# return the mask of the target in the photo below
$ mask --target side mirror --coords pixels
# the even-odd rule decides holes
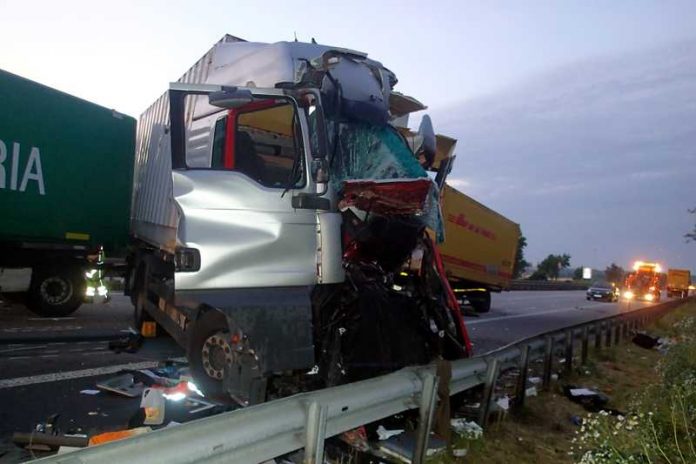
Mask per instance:
[[[313,179],[315,183],[327,183],[330,177],[328,164],[326,158],[314,158],[311,162],[311,174]]]
[[[226,109],[233,109],[241,107],[253,101],[253,94],[247,89],[239,89],[235,87],[229,87],[209,94],[209,103],[214,106]]]

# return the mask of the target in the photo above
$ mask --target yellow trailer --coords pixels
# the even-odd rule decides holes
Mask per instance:
[[[446,184],[442,192],[441,206],[445,225],[445,241],[440,246],[444,267],[453,289],[460,297],[464,296],[477,312],[487,312],[490,308],[490,291],[498,292],[508,288],[512,275],[520,232],[519,225]]]
[[[667,289],[668,297],[678,297],[685,298],[688,294],[691,283],[691,276],[689,270],[681,269],[668,269],[667,276]]]

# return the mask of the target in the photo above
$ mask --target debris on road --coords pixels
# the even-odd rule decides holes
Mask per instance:
[[[415,432],[408,432],[403,434],[393,437],[380,443],[379,450],[387,454],[402,460],[406,462],[410,463],[416,447],[416,436]],[[447,445],[445,441],[435,436],[431,435],[428,441],[428,448],[426,452],[426,456],[431,457],[441,452],[446,449]]]
[[[597,412],[601,410],[606,410],[606,406],[609,401],[609,397],[606,395],[594,389],[572,386],[574,385],[565,385],[563,389],[565,396],[572,401],[581,405],[587,410],[591,412]]]
[[[396,429],[390,430],[386,429],[383,425],[381,425],[377,428],[376,432],[378,436],[379,440],[383,441],[400,434],[404,432],[406,430],[402,429]]]
[[[88,446],[94,446],[139,435],[152,431],[151,427],[140,427],[136,428],[102,433],[94,436],[89,439]]]
[[[145,338],[141,334],[131,331],[130,331],[127,336],[114,340],[110,341],[108,345],[109,350],[113,351],[116,353],[126,352],[127,353],[134,353],[138,351],[141,347]]]
[[[483,430],[481,426],[477,423],[473,421],[468,421],[463,418],[457,418],[451,420],[451,426],[453,431],[458,435],[468,439],[480,439],[483,435]]]
[[[133,374],[127,373],[101,382],[96,385],[99,389],[132,398],[142,395],[145,385],[141,382],[136,382]]]

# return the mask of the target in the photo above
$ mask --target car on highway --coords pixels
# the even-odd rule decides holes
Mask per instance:
[[[599,300],[611,302],[619,301],[620,291],[616,285],[608,282],[598,281],[592,284],[588,289],[586,293],[586,299],[589,301]]]

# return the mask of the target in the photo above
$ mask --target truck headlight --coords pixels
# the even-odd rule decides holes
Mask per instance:
[[[623,295],[625,299],[632,299],[634,296],[633,292],[629,290],[630,291],[623,292],[625,293]]]

